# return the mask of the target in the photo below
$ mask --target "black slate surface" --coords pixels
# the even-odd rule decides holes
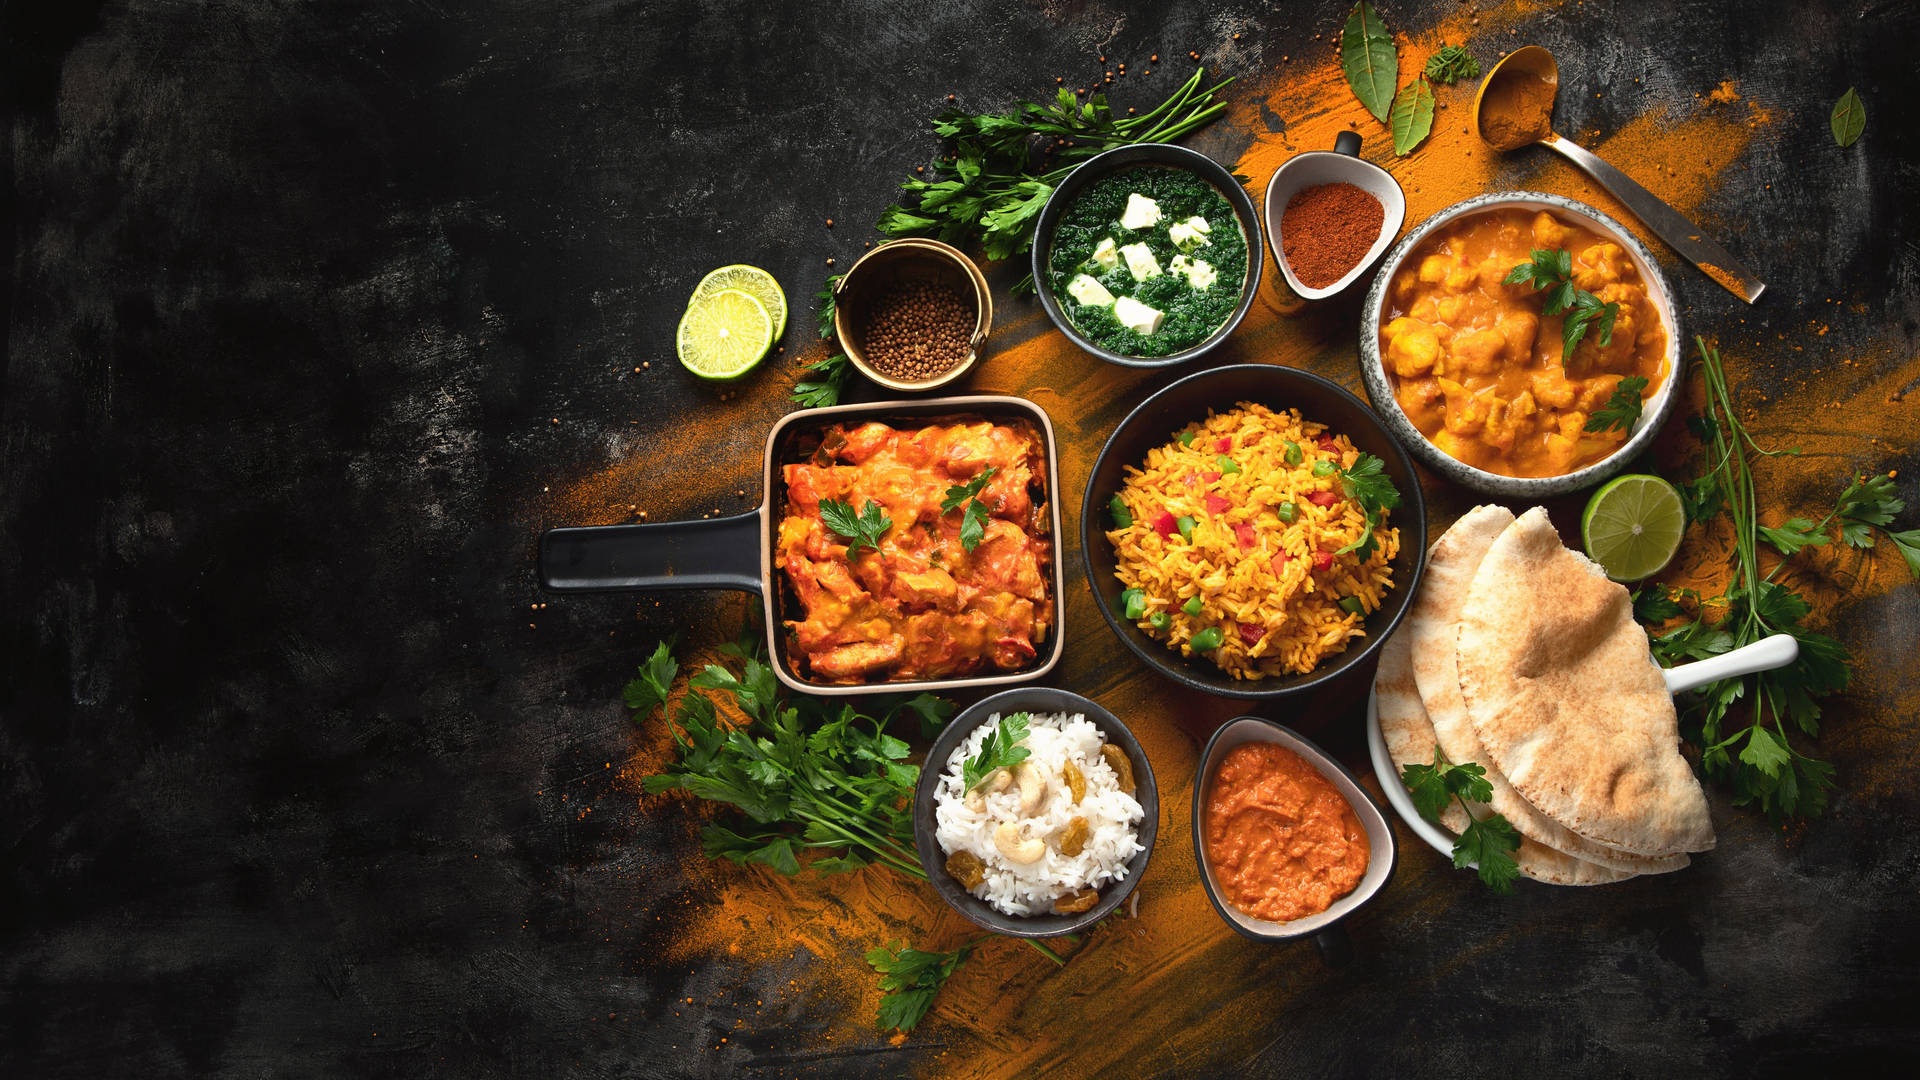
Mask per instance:
[[[704,457],[720,488],[757,493],[758,430],[678,441],[675,417],[712,399],[674,367],[669,334],[691,281],[741,257],[773,269],[798,302],[829,254],[848,259],[869,222],[903,172],[932,149],[922,125],[955,90],[979,106],[1033,93],[1104,45],[1131,54],[1247,34],[1224,68],[1253,70],[1335,28],[1345,12],[1236,2],[1136,14],[1099,4],[664,4],[72,2],[0,8],[7,130],[5,349],[0,396],[0,1075],[734,1076],[781,1060],[778,1022],[723,1052],[693,1052],[732,1018],[668,1001],[774,975],[719,958],[697,971],[666,970],[641,920],[676,897],[669,832],[617,799],[584,819],[551,791],[605,795],[629,737],[616,692],[643,646],[686,623],[711,636],[739,605],[703,596],[569,601],[531,617],[533,535],[559,520],[538,494],[577,463],[642,452]],[[1896,783],[1847,796],[1791,846],[1705,860],[1657,903],[1595,929],[1473,897],[1412,928],[1380,972],[1193,1065],[1196,1075],[1465,1072],[1510,1066],[1628,1075],[1739,1074],[1912,1061],[1917,966],[1915,800]],[[1761,259],[1774,292],[1753,318],[1792,332],[1822,296],[1859,297],[1904,357],[1916,332],[1916,143],[1912,5],[1591,4],[1534,25],[1597,72],[1741,79],[1748,94],[1793,104],[1791,150],[1729,175],[1713,209],[1793,257]],[[1917,615],[1905,592],[1857,606],[1856,617],[1884,620],[1874,665],[1905,665]],[[1850,158],[1827,153],[1825,106],[1851,82],[1867,99],[1868,133]],[[1869,730],[1911,731],[1910,678],[1850,715]],[[1633,116],[1611,100],[1562,102],[1571,128],[1612,130]],[[891,1076],[917,1057],[851,1053],[817,1070]],[[744,394],[779,399],[784,370],[745,381]],[[1386,15],[1412,27],[1446,5],[1405,4]],[[663,495],[663,517],[709,509]]]

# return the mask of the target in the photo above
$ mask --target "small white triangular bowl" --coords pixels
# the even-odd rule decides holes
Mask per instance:
[[[1337,295],[1363,276],[1391,245],[1405,222],[1406,202],[1402,189],[1387,171],[1357,157],[1361,143],[1358,133],[1342,132],[1333,151],[1308,151],[1295,155],[1277,169],[1268,183],[1263,210],[1269,248],[1290,290],[1306,300],[1320,300]],[[1296,277],[1286,258],[1282,235],[1282,220],[1287,203],[1302,189],[1332,183],[1350,183],[1368,192],[1380,202],[1385,212],[1379,235],[1362,259],[1340,279],[1321,289],[1305,287]]]

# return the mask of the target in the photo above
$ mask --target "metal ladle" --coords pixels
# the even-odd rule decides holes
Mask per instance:
[[[1557,95],[1558,67],[1553,54],[1540,46],[1526,46],[1504,57],[1487,75],[1474,102],[1475,126],[1481,138],[1499,151],[1510,151],[1535,142],[1561,153],[1615,196],[1668,244],[1716,282],[1751,304],[1757,300],[1767,287],[1735,257],[1667,203],[1592,152],[1553,133],[1549,119],[1536,131],[1518,132],[1501,142],[1488,134],[1485,104],[1491,89],[1510,85],[1509,80],[1539,78]]]

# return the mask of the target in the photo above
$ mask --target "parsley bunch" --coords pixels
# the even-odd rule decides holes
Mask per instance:
[[[1492,796],[1492,785],[1485,777],[1485,768],[1477,763],[1451,764],[1437,746],[1432,765],[1406,764],[1400,775],[1416,808],[1425,819],[1439,825],[1441,813],[1450,801],[1458,801],[1470,824],[1457,839],[1451,854],[1456,869],[1475,865],[1480,879],[1496,893],[1509,894],[1520,872],[1512,853],[1520,847],[1520,835],[1502,815],[1490,812],[1484,817],[1475,817],[1468,800],[1485,804]]]
[[[749,633],[720,651],[740,669],[711,663],[694,676],[667,718],[678,758],[662,772],[642,780],[647,793],[683,790],[700,799],[734,806],[748,819],[731,827],[716,820],[702,829],[702,846],[708,857],[768,867],[786,876],[800,872],[802,850],[823,852],[806,865],[823,875],[881,865],[923,881],[927,879],[914,847],[912,805],[921,770],[908,762],[909,744],[887,731],[895,723],[914,717],[923,737],[937,733],[956,711],[951,701],[929,694],[895,698],[871,716],[840,700],[786,694],[768,664],[759,636]],[[898,949],[866,957],[883,975],[882,1026],[910,1030],[924,1015],[941,983],[958,967],[971,945],[951,954]],[[668,642],[661,642],[625,688],[624,698],[636,724],[665,709],[679,668]],[[1065,961],[1047,945],[1028,943],[1057,964]],[[724,701],[738,717],[721,713]]]
[[[984,538],[985,527],[991,511],[977,498],[987,483],[997,472],[997,467],[988,467],[966,484],[948,487],[940,505],[943,514],[958,509],[965,504],[960,532],[960,541],[965,551],[971,553]]]
[[[1812,605],[1775,579],[1791,555],[1830,542],[1829,526],[1839,523],[1841,543],[1857,548],[1872,548],[1876,529],[1894,543],[1914,575],[1920,577],[1920,529],[1894,533],[1885,528],[1904,507],[1887,476],[1851,482],[1820,522],[1794,517],[1776,528],[1759,525],[1751,460],[1795,451],[1766,450],[1755,443],[1736,413],[1720,354],[1696,337],[1697,354],[1707,393],[1707,410],[1689,425],[1706,443],[1707,467],[1701,476],[1681,488],[1690,521],[1702,521],[1724,511],[1733,520],[1733,578],[1721,595],[1702,601],[1697,592],[1651,585],[1635,595],[1635,614],[1643,621],[1660,626],[1686,616],[1690,603],[1696,614],[1650,636],[1654,655],[1664,665],[1715,656],[1779,632],[1793,635],[1800,645],[1799,659],[1785,668],[1714,682],[1686,697],[1682,712],[1688,737],[1702,748],[1702,767],[1709,777],[1732,787],[1736,805],[1756,804],[1773,819],[1820,814],[1833,784],[1834,766],[1801,753],[1793,746],[1792,731],[1811,738],[1819,733],[1820,699],[1843,691],[1850,681],[1850,654],[1836,639],[1803,626]],[[1782,558],[1763,572],[1760,545],[1772,547]],[[1722,610],[1720,618],[1709,619],[1706,608]]]
[[[1391,479],[1384,474],[1384,460],[1370,454],[1360,453],[1352,467],[1339,469],[1338,473],[1343,492],[1360,505],[1365,514],[1365,525],[1361,536],[1352,543],[1337,550],[1335,554],[1354,552],[1363,563],[1370,557],[1377,545],[1375,533],[1386,512],[1400,505],[1401,496]]]
[[[1611,334],[1620,309],[1617,302],[1602,303],[1595,294],[1575,287],[1571,280],[1572,266],[1571,253],[1564,249],[1548,250],[1534,249],[1529,262],[1517,264],[1503,281],[1507,284],[1530,283],[1535,290],[1548,290],[1543,316],[1567,313],[1563,323],[1563,366],[1570,360],[1577,344],[1584,338],[1590,324],[1597,321],[1599,325],[1599,344],[1604,347],[1611,344]]]
[[[1209,123],[1227,109],[1216,97],[1233,79],[1201,90],[1202,69],[1198,69],[1164,103],[1138,117],[1114,117],[1104,94],[1092,94],[1083,105],[1072,91],[1063,87],[1052,104],[1019,101],[1006,113],[971,114],[952,108],[937,116],[933,128],[951,149],[945,161],[935,165],[932,179],[911,178],[901,184],[908,205],[889,205],[881,215],[876,227],[889,237],[930,236],[961,246],[979,245],[991,261],[1022,254],[1031,247],[1034,221],[1055,187],[1082,160],[1118,146],[1175,140]],[[1042,171],[1037,155],[1056,166]]]

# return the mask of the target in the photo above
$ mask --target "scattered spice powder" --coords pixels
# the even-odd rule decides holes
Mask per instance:
[[[1384,206],[1365,190],[1348,182],[1305,187],[1288,201],[1281,222],[1282,245],[1290,270],[1303,285],[1317,290],[1331,286],[1358,265],[1379,237],[1385,216]]]
[[[959,290],[948,284],[921,281],[901,283],[880,297],[869,315],[862,343],[863,359],[879,373],[905,382],[931,379],[952,369],[966,359],[977,315]]]

